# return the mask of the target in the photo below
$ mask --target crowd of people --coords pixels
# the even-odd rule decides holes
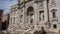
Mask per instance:
[[[9,23],[6,19],[3,23],[2,21],[1,30],[6,30],[8,28],[9,24]]]
[[[1,30],[7,30],[7,29],[9,25],[9,23],[6,19],[3,23],[2,21]],[[42,26],[41,31],[37,31],[33,33],[35,34],[46,34],[48,33],[44,30],[44,26],[43,28]]]

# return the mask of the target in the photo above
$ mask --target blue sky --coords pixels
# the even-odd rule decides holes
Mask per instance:
[[[0,0],[0,9],[3,9],[4,10],[4,14],[5,14],[10,12],[10,7],[15,4],[17,4],[17,0]]]

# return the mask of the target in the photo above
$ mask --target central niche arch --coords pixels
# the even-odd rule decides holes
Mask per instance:
[[[34,19],[34,8],[31,6],[27,8],[27,23],[33,23]]]

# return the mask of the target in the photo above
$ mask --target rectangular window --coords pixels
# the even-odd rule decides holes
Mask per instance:
[[[10,22],[12,23],[12,18],[10,18]]]
[[[14,20],[14,24],[15,22],[15,17],[13,18]]]
[[[53,28],[57,28],[57,25],[55,24],[54,23]]]
[[[21,15],[20,18],[20,22],[24,21],[23,20],[23,15]]]
[[[55,12],[53,12],[53,17],[56,17]]]
[[[22,7],[21,12],[23,12],[23,8]]]

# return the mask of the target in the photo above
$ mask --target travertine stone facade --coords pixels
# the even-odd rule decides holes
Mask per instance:
[[[59,25],[60,27],[60,0],[47,0],[49,1],[45,0],[20,0],[19,5],[17,4],[11,7],[10,20],[10,26],[9,27],[11,31],[17,31],[22,32],[22,34],[26,33],[24,32],[29,32],[31,34],[35,33],[34,32],[34,31],[39,30],[40,30],[42,26],[46,29],[48,29],[50,26],[50,30],[54,30],[59,31],[60,29]]]

